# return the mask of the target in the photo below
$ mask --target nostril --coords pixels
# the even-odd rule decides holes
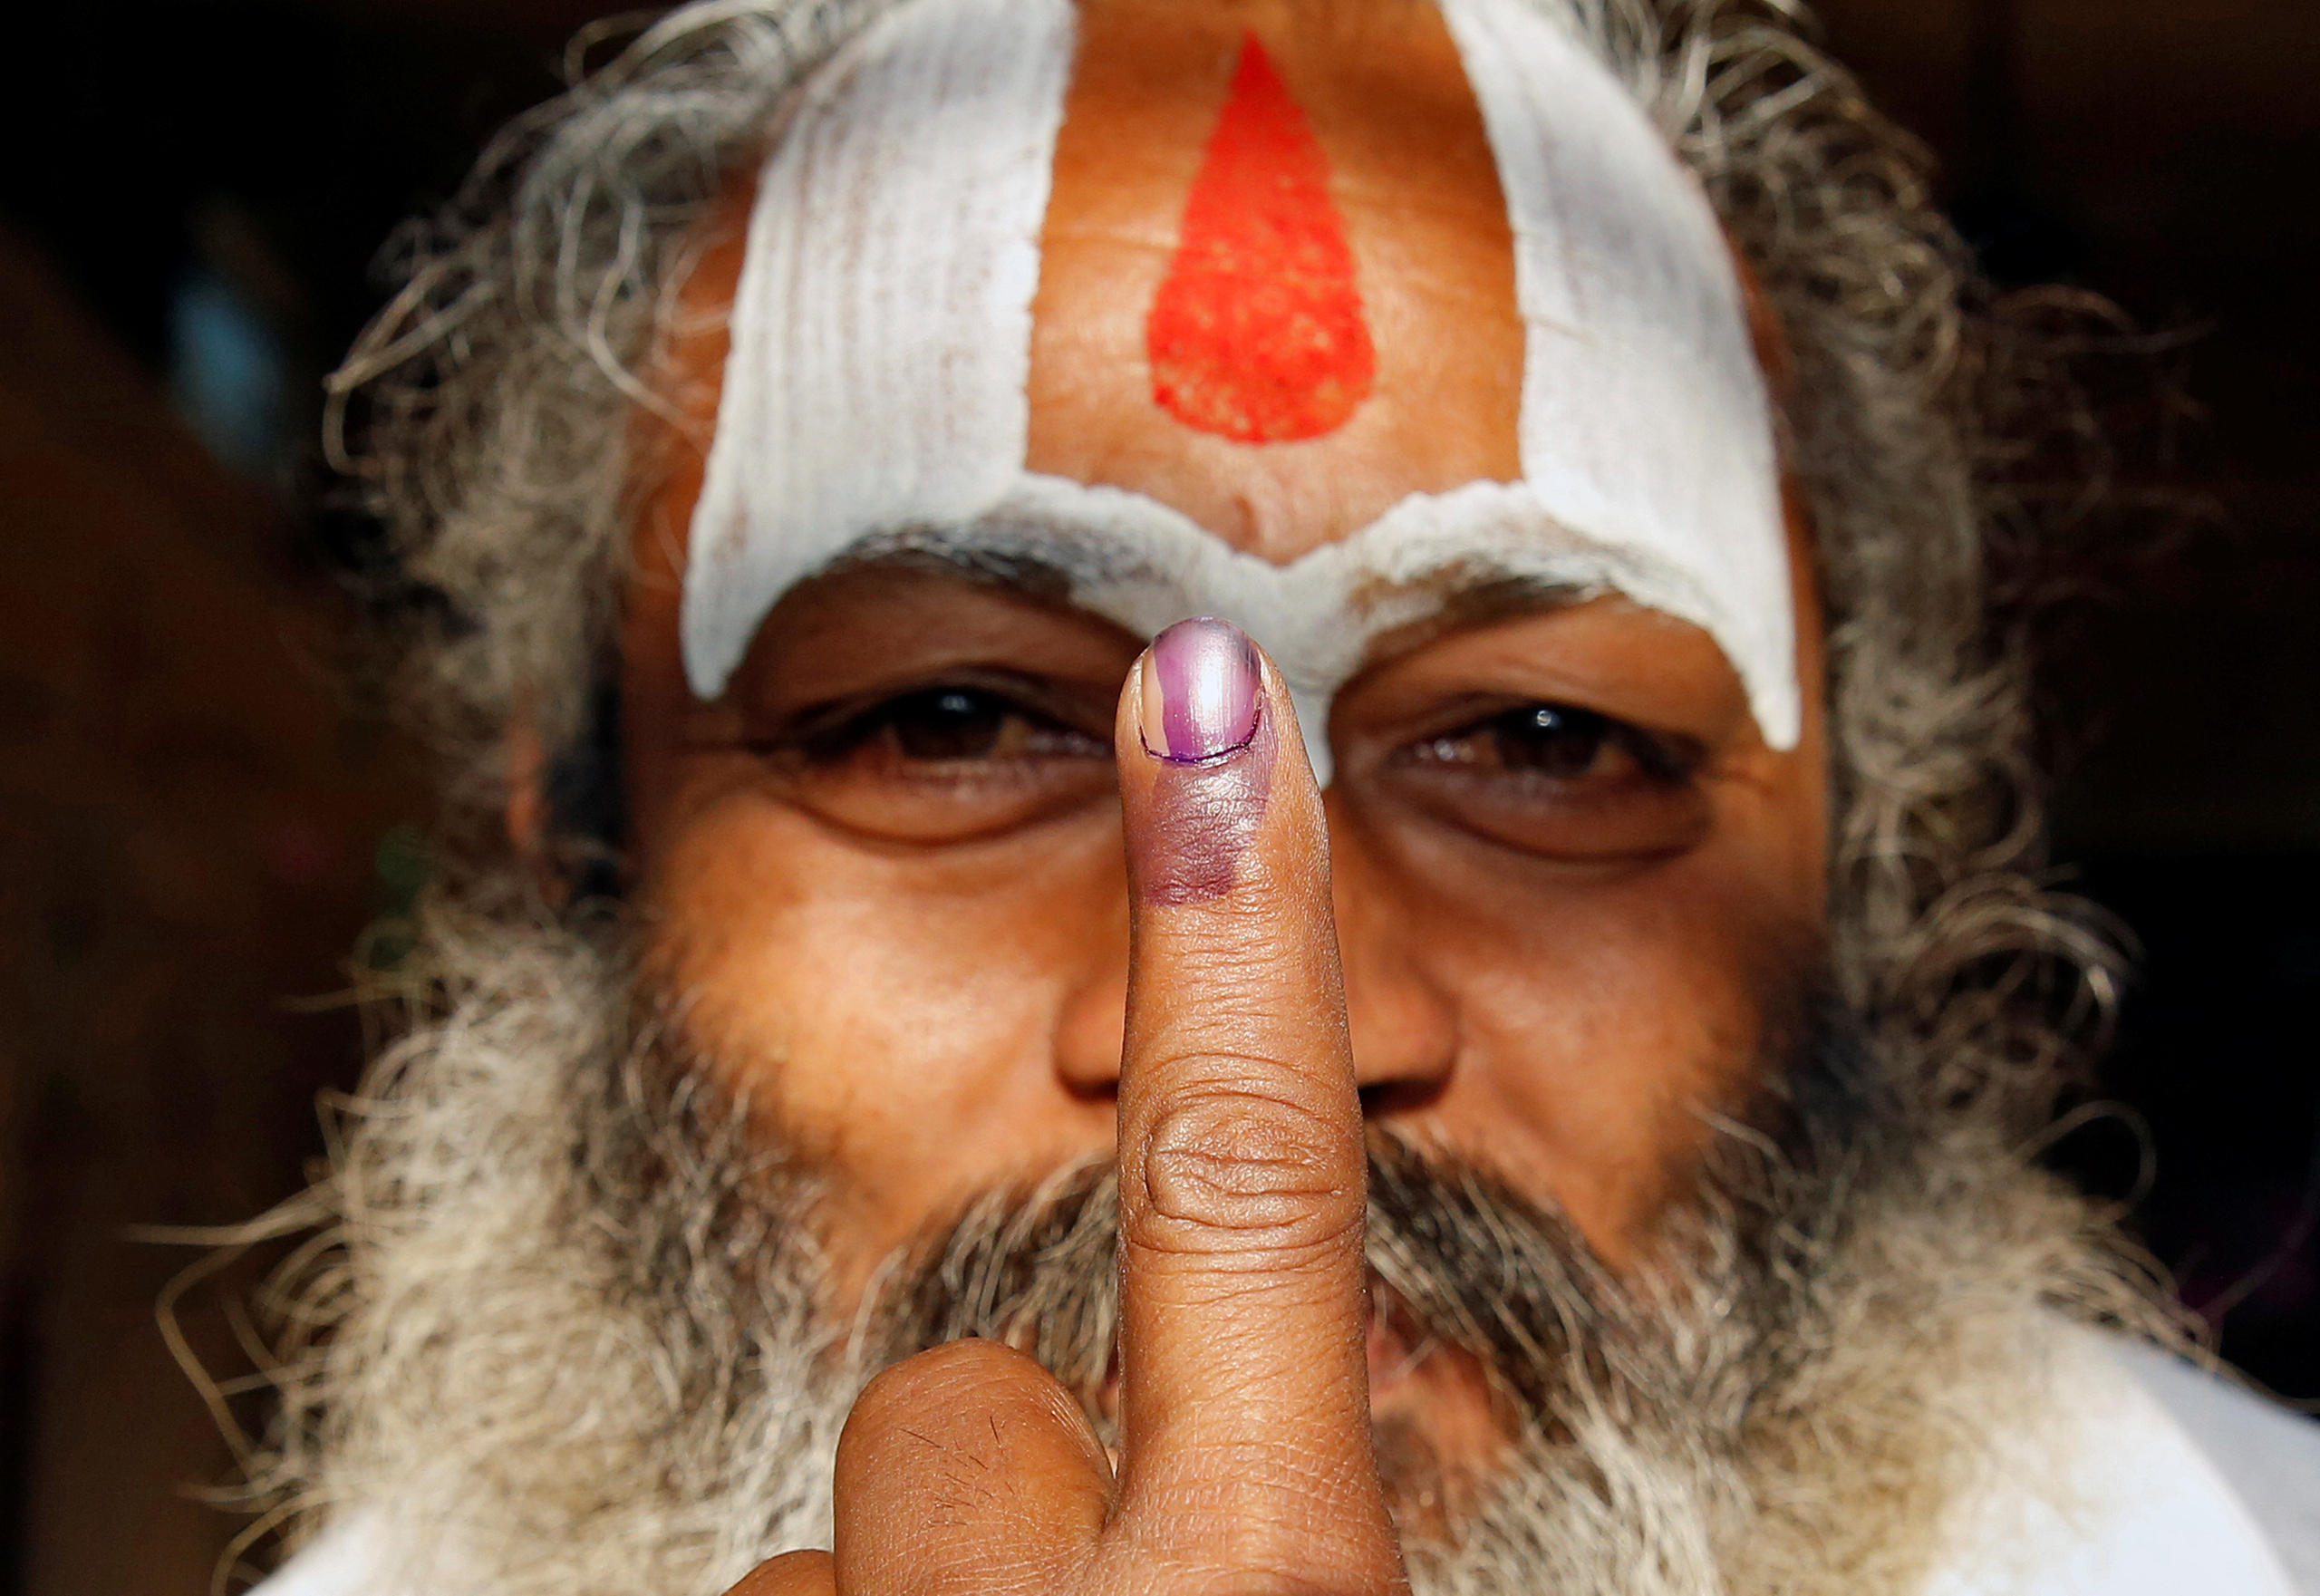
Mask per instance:
[[[1374,1118],[1415,1112],[1436,1104],[1446,1085],[1445,1078],[1433,1078],[1378,1080],[1360,1085],[1358,1094],[1365,1118]]]
[[[1118,1096],[1119,1083],[1116,1074],[1107,1076],[1085,1077],[1067,1075],[1064,1080],[1065,1088],[1074,1099],[1091,1103],[1116,1104]]]

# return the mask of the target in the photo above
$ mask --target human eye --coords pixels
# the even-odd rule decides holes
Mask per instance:
[[[1102,713],[1095,696],[998,673],[901,685],[805,709],[747,740],[767,774],[792,801],[844,827],[875,837],[930,843],[967,840],[1020,827],[1107,794],[1114,783],[1109,739],[1096,723]]]
[[[1566,782],[1636,775],[1663,781],[1681,780],[1697,759],[1676,739],[1655,736],[1594,711],[1564,704],[1542,702],[1516,706],[1415,741],[1403,755],[1409,762],[1473,771],[1490,770],[1525,778]]]
[[[1704,755],[1696,743],[1681,735],[1648,730],[1580,706],[1551,701],[1468,707],[1445,716],[1445,722],[1407,740],[1384,759],[1379,774],[1406,796],[1439,817],[1503,846],[1547,856],[1600,859],[1648,856],[1677,852],[1697,839],[1706,822],[1707,808],[1697,777]]]
[[[807,762],[826,766],[860,759],[927,769],[925,773],[963,774],[956,767],[1010,760],[1108,758],[1108,746],[1087,731],[992,687],[969,684],[935,684],[895,694],[868,706],[826,713],[793,735],[794,749]]]

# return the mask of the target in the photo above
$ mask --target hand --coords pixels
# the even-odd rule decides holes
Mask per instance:
[[[1093,1596],[1255,1591],[1382,1596],[1406,1584],[1372,1453],[1366,1354],[1363,1137],[1337,960],[1320,801],[1279,677],[1237,630],[1197,621],[1165,633],[1129,675],[1116,729],[1133,902],[1132,959],[1118,1119],[1122,1246],[1121,1456],[1116,1475],[1074,1398],[1029,1358],[989,1341],[961,1341],[914,1357],[875,1379],[853,1407],[836,1455],[835,1552],[796,1552],[759,1566],[731,1596]]]

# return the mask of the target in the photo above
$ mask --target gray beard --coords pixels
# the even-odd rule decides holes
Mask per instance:
[[[1097,1165],[981,1200],[890,1264],[852,1324],[829,1322],[813,1221],[816,1172],[766,1143],[655,1025],[639,1025],[624,966],[582,935],[438,919],[430,953],[455,1001],[381,1058],[321,1199],[336,1222],[283,1279],[282,1424],[259,1485],[289,1510],[294,1535],[359,1514],[388,1563],[381,1588],[510,1596],[713,1596],[769,1554],[829,1541],[831,1459],[854,1395],[886,1362],[965,1333],[1009,1340],[1041,1359],[1097,1414],[1116,1326],[1116,1188]],[[1513,1462],[1481,1481],[1444,1467],[1412,1433],[1382,1433],[1379,1449],[1419,1596],[1542,1590],[1626,1596],[1869,1596],[1921,1586],[1980,1436],[2038,1427],[2043,1303],[2141,1323],[2151,1318],[2082,1204],[2006,1151],[1954,1128],[1918,1125],[1867,1093],[1854,1028],[1824,1005],[1761,1074],[1774,1085],[1739,1117],[1710,1120],[1711,1145],[1644,1249],[1656,1266],[1615,1277],[1559,1214],[1480,1170],[1374,1137],[1368,1253],[1380,1301],[1409,1346],[1443,1348],[1483,1373],[1505,1422]]]

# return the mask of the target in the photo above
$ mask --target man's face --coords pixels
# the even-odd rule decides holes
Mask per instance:
[[[1146,640],[1072,605],[1049,580],[864,562],[796,585],[773,608],[719,698],[695,697],[682,658],[681,610],[700,459],[685,451],[641,513],[624,630],[624,713],[634,870],[652,979],[680,1013],[685,1040],[827,1174],[829,1240],[841,1293],[974,1197],[1111,1151],[1127,968],[1128,905],[1109,731],[1123,676]],[[1442,1146],[1562,1211],[1607,1260],[1624,1262],[1707,1134],[1701,1113],[1745,1097],[1817,954],[1823,917],[1825,795],[1817,614],[1800,535],[1791,534],[1803,734],[1784,750],[1767,743],[1739,673],[1706,630],[1624,599],[1485,589],[1375,641],[1330,707],[1329,852],[1353,1049],[1368,1114],[1416,1144]],[[1515,421],[1523,342],[1506,200],[1456,49],[1432,5],[1323,8],[1110,1],[1083,8],[1033,300],[1028,469],[1143,495],[1277,567],[1347,537],[1407,497],[1520,475]],[[1232,110],[1277,132],[1281,93],[1320,148],[1368,343],[1288,402],[1200,357],[1198,287],[1173,282],[1219,120]],[[685,287],[686,327],[669,351],[671,387],[701,419],[712,415],[729,348],[718,316],[740,275],[740,197]],[[1378,1410],[1422,1403],[1424,1365],[1398,1390],[1376,1369]],[[1308,265],[1282,270],[1286,290],[1327,297]],[[1250,87],[1250,39],[1272,75]]]

